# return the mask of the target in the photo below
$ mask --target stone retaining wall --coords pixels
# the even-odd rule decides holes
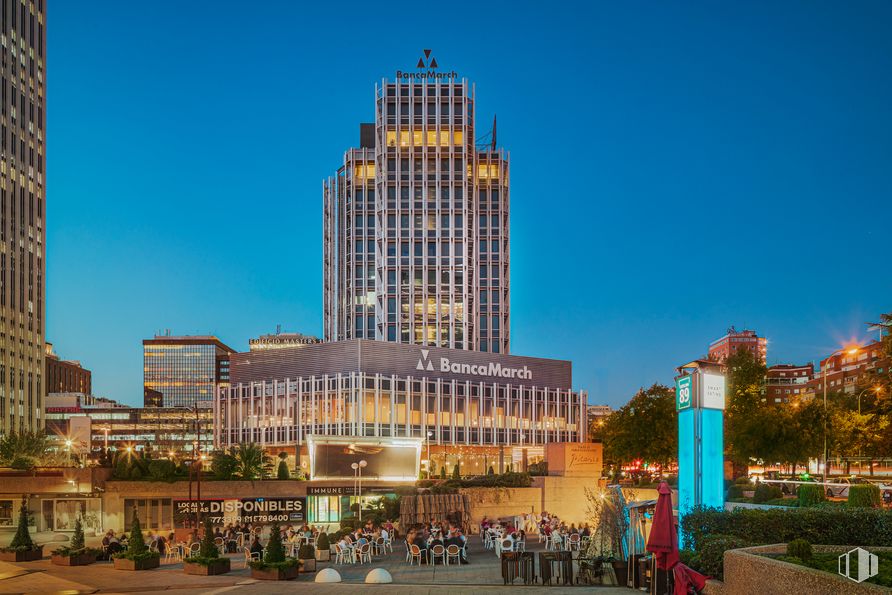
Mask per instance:
[[[807,593],[811,595],[866,595],[883,593],[888,594],[890,589],[867,583],[857,583],[844,577],[766,557],[759,554],[782,554],[786,552],[786,544],[773,544],[725,551],[723,561],[725,582],[713,580],[709,581],[704,592],[708,595],[750,595],[755,592],[764,595],[787,595],[793,593]],[[854,546],[829,546],[813,545],[813,551],[820,552],[844,553]],[[874,552],[892,550],[886,547],[866,548]]]

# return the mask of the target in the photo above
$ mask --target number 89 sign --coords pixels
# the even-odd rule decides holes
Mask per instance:
[[[692,407],[692,376],[684,376],[676,379],[676,409],[679,411]]]

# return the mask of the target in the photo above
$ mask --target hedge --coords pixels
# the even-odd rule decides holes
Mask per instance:
[[[847,504],[849,507],[862,508],[877,508],[881,506],[881,494],[878,486],[869,484],[863,485],[852,485],[849,489]]]
[[[763,483],[759,483],[755,488],[753,498],[753,503],[764,503],[770,500],[778,499],[783,497],[783,492],[779,487],[772,485]]]
[[[800,484],[797,490],[797,495],[800,508],[801,507],[808,507],[815,506],[827,500],[822,485],[814,484]]]
[[[892,547],[892,510],[872,508],[849,508],[840,506],[822,507],[762,510],[741,508],[730,511],[696,508],[682,518],[682,525],[686,547],[700,552],[704,538],[710,535],[720,534],[737,537],[757,545],[788,542],[801,537],[812,544]]]
[[[726,550],[737,549],[752,546],[753,544],[737,536],[716,534],[704,537],[698,557],[697,562],[699,571],[718,580],[723,580],[723,557]]]

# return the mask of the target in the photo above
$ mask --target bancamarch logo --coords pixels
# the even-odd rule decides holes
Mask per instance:
[[[450,373],[489,377],[514,378],[528,380],[532,380],[533,376],[532,371],[526,366],[519,368],[508,367],[496,362],[490,362],[486,364],[468,364],[451,362],[447,357],[439,357],[439,371]],[[435,371],[435,366],[429,357],[430,351],[422,348],[420,358],[415,368],[423,371]]]
[[[417,81],[426,80],[449,80],[457,78],[458,74],[454,71],[448,72],[436,72],[438,65],[436,58],[432,56],[432,51],[429,49],[423,49],[423,55],[418,61],[416,68],[419,70],[415,72],[396,70],[396,79],[413,79]]]

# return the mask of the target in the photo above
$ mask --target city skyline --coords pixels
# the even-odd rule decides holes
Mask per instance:
[[[136,405],[142,397],[141,341],[163,327],[180,334],[212,334],[242,352],[250,338],[283,324],[287,329],[322,336],[319,180],[368,118],[373,82],[413,67],[422,49],[432,47],[441,67],[474,80],[481,98],[479,123],[499,117],[499,144],[512,147],[512,353],[574,361],[574,385],[588,390],[591,402],[621,405],[638,387],[671,380],[676,365],[700,354],[733,323],[768,337],[768,364],[813,362],[847,342],[869,339],[864,323],[889,310],[892,282],[880,267],[890,206],[890,118],[889,43],[879,26],[890,7],[869,4],[858,16],[828,5],[813,8],[807,28],[787,30],[796,10],[778,6],[767,24],[759,20],[769,8],[726,8],[714,14],[675,13],[668,19],[658,6],[644,16],[613,7],[565,23],[556,13],[533,14],[525,8],[505,17],[513,32],[492,31],[486,44],[502,48],[498,58],[479,56],[441,31],[412,32],[361,57],[308,30],[305,39],[289,39],[286,30],[302,17],[285,6],[270,35],[251,32],[242,57],[229,46],[239,24],[234,11],[181,20],[204,27],[199,44],[161,9],[118,6],[77,7],[53,5],[53,44],[49,47],[52,147],[49,154],[48,341],[94,372],[95,393]],[[271,76],[273,107],[240,112],[258,95],[248,65]],[[310,95],[310,79],[336,80],[338,94]],[[538,33],[547,49],[535,50],[518,41]],[[107,30],[110,40],[81,35],[86,26]],[[530,106],[547,106],[549,118],[529,119]],[[724,22],[722,47],[712,52],[717,22]],[[157,47],[158,29],[173,41],[170,47]],[[315,139],[310,150],[295,147],[302,136]],[[276,52],[253,49],[270,39]],[[110,43],[119,49],[114,57],[99,49]],[[296,82],[280,74],[300,70]],[[123,142],[128,151],[106,149]],[[758,45],[749,35],[759,27]]]

